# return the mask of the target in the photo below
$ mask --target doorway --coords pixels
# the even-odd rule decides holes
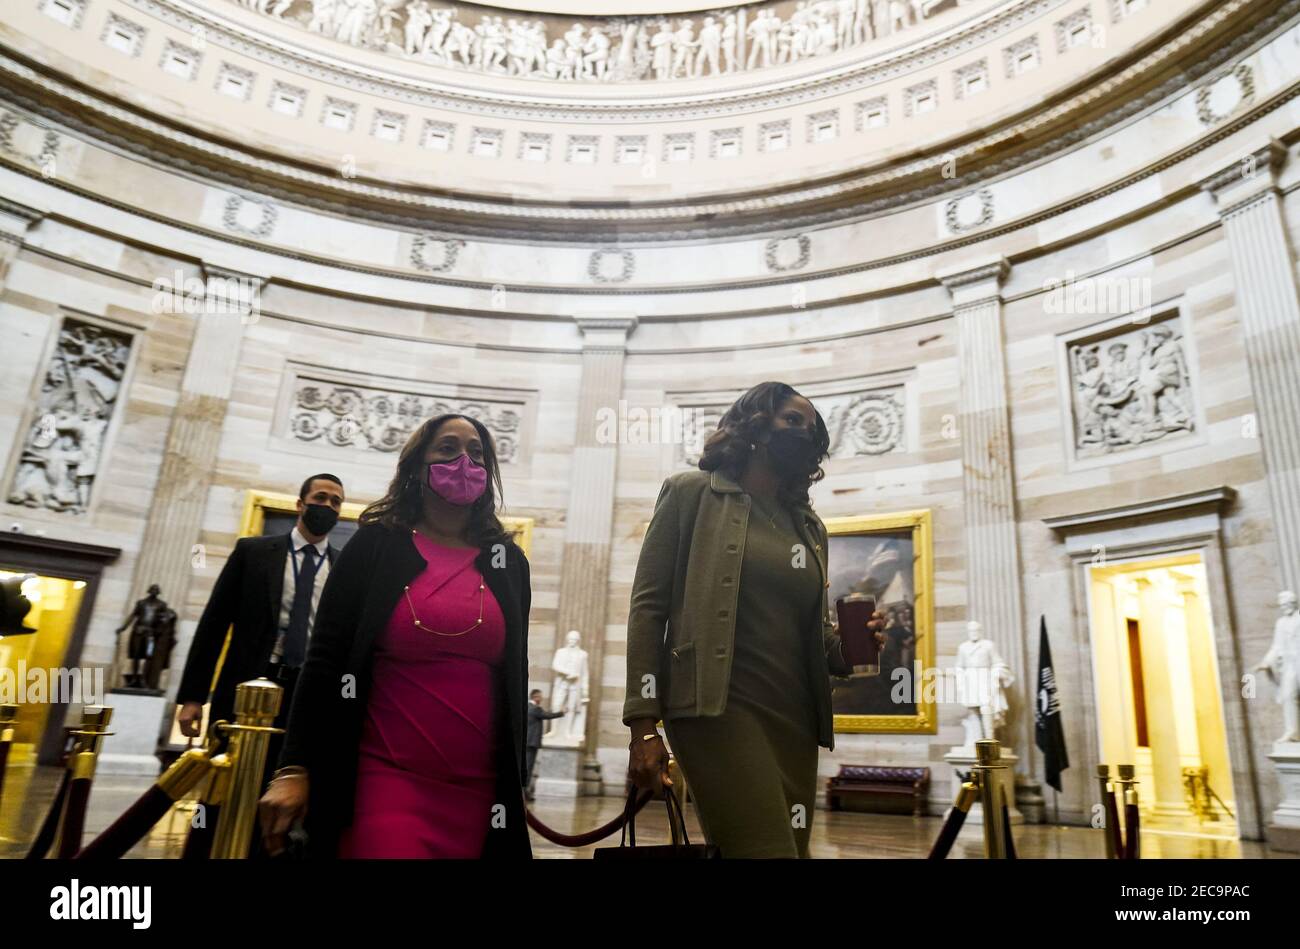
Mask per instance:
[[[1144,828],[1156,832],[1237,838],[1238,822],[1206,570],[1200,551],[1125,562],[1091,564],[1087,567],[1090,626],[1101,762],[1111,765],[1134,764]]]

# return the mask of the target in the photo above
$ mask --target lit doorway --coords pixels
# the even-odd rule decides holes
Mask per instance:
[[[1237,838],[1238,824],[1205,567],[1200,552],[1158,558],[1088,566],[1089,609],[1100,740],[1100,761],[1111,765],[1134,764],[1145,828],[1152,831]]]

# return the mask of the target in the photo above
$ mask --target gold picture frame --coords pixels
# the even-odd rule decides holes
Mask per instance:
[[[260,536],[264,531],[266,512],[291,514],[296,513],[298,498],[290,494],[251,489],[247,492],[239,530],[239,537]],[[512,535],[515,542],[527,557],[531,555],[531,539],[535,519],[520,517],[500,517],[502,524]],[[343,506],[340,515],[341,520],[356,521],[368,505],[347,501]]]
[[[932,692],[926,701],[925,676],[936,664],[933,595],[934,580],[931,512],[927,508],[880,515],[825,518],[830,545],[827,553],[830,609],[834,616],[836,599],[848,592],[849,578],[859,577],[856,587],[884,583],[883,594],[899,598],[892,603],[877,592],[878,605],[896,624],[910,607],[912,638],[910,669],[902,674],[910,679],[912,702],[904,703],[902,714],[882,714],[874,711],[833,713],[836,733],[893,734],[936,734],[937,711]],[[833,707],[879,708],[881,696],[900,686],[906,695],[906,683],[883,669],[880,678],[833,679]],[[856,558],[872,551],[886,570],[872,572],[873,564],[837,567],[836,552]],[[898,562],[910,551],[910,565]],[[852,538],[865,538],[860,542],[845,542]]]

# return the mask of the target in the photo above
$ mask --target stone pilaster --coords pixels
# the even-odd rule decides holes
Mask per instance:
[[[1289,240],[1284,223],[1277,177],[1287,155],[1284,145],[1272,140],[1201,183],[1202,188],[1215,197],[1232,259],[1237,305],[1251,378],[1267,482],[1275,514],[1273,521],[1279,552],[1280,588],[1294,590],[1300,582],[1300,420],[1300,380],[1294,370],[1300,362],[1300,301]]]
[[[598,413],[601,408],[616,410],[623,391],[623,370],[627,338],[636,326],[636,316],[613,315],[606,317],[576,317],[583,339],[582,374],[580,383],[569,502],[567,507],[554,648],[561,647],[569,630],[578,630],[589,659],[590,691],[585,733],[584,780],[586,793],[600,794],[599,766],[595,757],[601,718],[602,682],[607,598],[618,445],[597,443]]]
[[[194,570],[195,551],[241,349],[248,325],[256,321],[261,279],[205,266],[206,299],[203,313],[195,315],[196,328],[177,404],[172,416],[164,457],[134,577],[134,603],[154,582],[162,589],[162,597],[181,614]],[[171,664],[176,669],[184,656],[177,656]]]
[[[1028,725],[1032,682],[1028,677],[1024,636],[1020,560],[1018,542],[1003,330],[1001,287],[1009,268],[1004,258],[999,258],[935,275],[950,292],[957,329],[960,387],[959,426],[962,449],[968,618],[983,623],[985,634],[995,642],[1016,679],[1012,693],[1019,699],[1011,709],[1002,737],[1017,753],[1031,775],[1033,746]]]
[[[43,212],[12,200],[0,198],[0,293],[6,284],[9,267],[21,248],[31,227],[43,217]]]

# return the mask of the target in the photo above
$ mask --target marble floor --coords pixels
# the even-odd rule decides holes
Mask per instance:
[[[818,858],[923,858],[940,829],[939,818],[817,811],[813,824],[812,855]],[[10,768],[0,806],[0,859],[23,856],[54,796],[61,771],[55,768]],[[1143,833],[1143,858],[1292,858],[1298,856],[1271,851],[1263,843],[1181,833]],[[1104,850],[1099,831],[1086,828],[1026,824],[1015,829],[1016,847],[1021,858],[1101,858]],[[535,814],[550,827],[563,834],[578,834],[611,820],[620,812],[623,802],[613,797],[572,799],[540,796],[532,806]],[[86,841],[103,830],[140,796],[152,781],[142,777],[101,776],[95,782],[86,823]],[[179,857],[190,818],[183,801],[128,855],[137,858],[167,859]],[[667,823],[660,805],[651,804],[638,823],[638,843],[667,843]],[[588,858],[595,846],[617,845],[617,838],[584,848],[570,849],[552,844],[533,833],[534,856],[546,859]],[[982,858],[982,841],[977,832],[967,831],[953,848],[950,859]],[[695,840],[703,840],[691,805],[686,808],[688,827]]]

